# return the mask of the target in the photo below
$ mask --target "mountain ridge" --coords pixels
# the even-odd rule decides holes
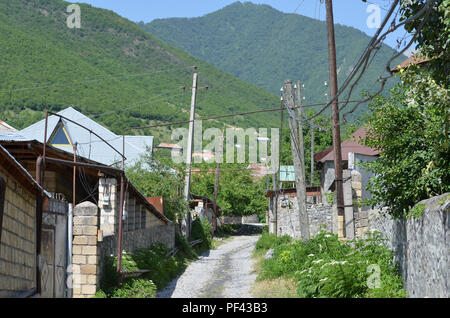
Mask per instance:
[[[264,88],[277,95],[285,79],[300,79],[305,85],[304,93],[306,104],[326,102],[324,82],[328,80],[328,54],[326,25],[324,21],[317,20],[294,13],[284,13],[264,4],[254,4],[250,2],[235,2],[219,10],[196,18],[180,18],[156,19],[149,23],[137,23],[140,27],[169,44],[184,50],[248,82]],[[335,24],[338,73],[338,81],[342,83],[369,42],[370,37],[356,28]],[[386,74],[385,65],[383,65],[396,51],[383,44],[366,75],[356,89],[353,99],[361,98],[360,90],[373,91],[379,75]],[[394,85],[395,79],[386,86],[386,91]],[[396,60],[401,61],[404,56]]]
[[[268,108],[279,104],[277,96],[241,80],[226,72],[179,49],[171,46],[142,30],[134,23],[109,10],[100,9],[86,4],[79,4],[81,9],[81,29],[69,29],[66,25],[68,3],[61,0],[0,0],[0,56],[4,62],[0,71],[0,118],[19,129],[42,119],[44,110],[58,111],[70,106],[97,120],[118,134],[126,127],[185,120],[189,120],[190,89],[181,90],[192,85],[192,65],[199,67],[199,86],[210,86],[208,91],[198,91],[198,116],[205,117]],[[224,119],[224,123],[248,127],[262,127],[276,124],[275,116],[268,113],[251,116]],[[170,134],[169,128],[162,133]],[[144,132],[154,134],[156,130]]]

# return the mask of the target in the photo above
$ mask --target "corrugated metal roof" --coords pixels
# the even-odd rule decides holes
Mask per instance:
[[[22,135],[16,131],[0,131],[0,141],[29,141],[33,140]]]
[[[16,129],[5,122],[1,120],[0,121],[0,132],[9,131],[16,131]]]
[[[111,165],[121,161],[121,155],[100,139],[85,129],[67,120],[61,119],[72,143],[77,143],[77,153],[81,156],[107,165]],[[119,152],[123,153],[123,143],[121,135],[117,135],[101,125],[71,107],[57,113],[84,126],[104,139]],[[126,164],[130,165],[137,161],[140,155],[146,153],[146,147],[153,148],[153,136],[125,136],[125,156],[127,159]],[[41,142],[44,142],[45,124],[45,120],[42,120],[20,131],[23,136],[35,139]],[[51,137],[60,120],[59,116],[52,115],[48,117],[48,129],[47,133],[48,141]],[[73,154],[73,148],[70,146],[61,146],[53,145],[54,147]]]
[[[50,199],[51,195],[51,194],[40,186],[37,182],[25,168],[7,151],[8,150],[1,145],[0,146],[0,154],[2,154],[6,157],[7,157],[9,161],[14,163],[14,164],[24,175],[33,186],[34,187],[40,190],[42,189],[46,196],[47,195]]]
[[[348,159],[348,153],[351,152],[357,154],[365,155],[370,156],[377,156],[380,152],[367,146],[363,145],[359,143],[360,139],[365,138],[366,134],[366,128],[361,127],[356,132],[351,135],[351,137],[341,143],[341,150],[342,160],[347,161]],[[334,154],[333,147],[331,147],[315,155],[315,160],[321,162],[330,161],[334,161]]]

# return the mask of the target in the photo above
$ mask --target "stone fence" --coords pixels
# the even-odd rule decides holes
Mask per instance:
[[[387,240],[387,246],[393,250],[396,261],[400,267],[408,297],[419,298],[429,297],[450,298],[449,287],[449,270],[450,266],[449,259],[450,235],[449,229],[450,193],[442,195],[425,200],[419,203],[423,208],[423,215],[417,218],[410,217],[399,220],[394,220],[383,211],[370,210],[368,223],[370,231],[379,230]]]
[[[100,281],[102,273],[101,265],[103,257],[111,255],[117,255],[117,232],[113,235],[109,235],[102,238],[99,221],[101,219],[98,214],[99,208],[94,204],[90,202],[83,202],[75,207],[73,214],[72,268],[72,285],[74,298],[80,298],[93,297],[100,286]],[[175,229],[172,221],[166,224],[155,217],[149,214],[146,223],[146,227],[132,231],[123,232],[123,250],[131,252],[138,248],[150,247],[154,242],[160,242],[164,244],[169,248],[173,248],[175,243]]]

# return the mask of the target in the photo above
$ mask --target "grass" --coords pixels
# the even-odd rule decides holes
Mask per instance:
[[[251,290],[252,296],[256,298],[298,298],[296,289],[297,289],[295,281],[291,278],[283,277],[277,277],[279,278],[260,280],[258,278]],[[253,270],[257,273],[261,271],[263,260],[264,262],[264,256],[261,249],[259,252],[254,252],[253,255],[255,262],[253,266]]]
[[[336,235],[323,231],[305,243],[287,238],[277,237],[266,232],[262,235],[254,250],[254,256],[257,260],[254,270],[258,273],[257,282],[254,289],[254,294],[266,297],[288,297],[317,298],[315,297],[338,298],[376,298],[407,297],[402,285],[402,280],[398,270],[398,265],[394,263],[392,252],[385,247],[382,237],[377,233],[373,233],[369,238],[346,241],[339,241]],[[274,250],[272,258],[265,259],[264,255],[270,248]],[[293,292],[293,285],[296,292],[296,297]]]

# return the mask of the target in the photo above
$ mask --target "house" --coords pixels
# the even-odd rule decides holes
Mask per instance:
[[[36,294],[39,283],[39,278],[37,274],[39,251],[38,237],[42,225],[38,222],[40,213],[38,205],[39,193],[44,191],[28,172],[5,148],[0,145],[0,297],[27,297]],[[49,194],[44,192],[48,199]]]
[[[41,181],[47,191],[48,199],[41,204],[34,202],[33,207],[42,206],[43,213],[42,222],[36,221],[37,226],[42,225],[41,235],[36,234],[38,241],[42,241],[41,248],[35,255],[40,255],[41,263],[35,262],[31,265],[38,269],[41,279],[37,280],[42,288],[39,288],[41,297],[68,297],[68,290],[65,283],[67,276],[67,266],[91,266],[95,264],[82,264],[81,260],[88,262],[88,255],[82,255],[84,242],[88,241],[92,244],[96,244],[101,256],[117,255],[118,241],[122,242],[122,248],[128,251],[149,246],[155,242],[161,242],[170,248],[174,246],[175,235],[173,223],[161,213],[126,179],[124,184],[125,204],[123,219],[123,233],[119,236],[119,208],[121,184],[122,171],[105,164],[69,152],[51,144],[46,147],[45,172]],[[45,145],[31,136],[27,137],[16,131],[0,132],[0,145],[10,156],[5,158],[21,167],[18,174],[8,165],[1,163],[5,171],[12,173],[17,179],[23,174],[32,182],[34,176],[38,175],[38,171],[42,171],[41,158]],[[66,263],[67,246],[71,243],[68,232],[68,202],[73,202],[81,208],[86,204],[93,204],[95,208],[89,230],[96,235],[73,241],[73,253],[76,257],[73,264]],[[89,286],[87,294],[81,294],[83,289],[74,289],[73,294],[79,296],[93,296],[98,285]],[[33,289],[35,285],[20,286],[14,281],[17,291],[29,286]],[[15,196],[13,200],[15,206],[21,207],[19,197]],[[15,253],[16,261],[23,263],[23,255]],[[5,257],[12,257],[8,246],[0,252],[7,253]],[[74,221],[73,230],[84,224],[78,224]],[[65,128],[55,126],[55,129],[62,129],[65,135]],[[74,178],[74,164],[77,165]],[[22,189],[14,185],[13,189]]]
[[[368,181],[372,176],[372,174],[364,169],[360,164],[364,162],[376,160],[380,152],[362,144],[361,140],[365,138],[367,129],[363,127],[361,127],[346,140],[341,143],[341,152],[343,168],[357,171],[361,176],[362,187],[361,190],[362,192],[361,199],[370,198],[370,193],[366,191],[366,188]],[[330,187],[334,181],[335,176],[334,161],[334,154],[333,147],[330,147],[314,155],[314,159],[317,165],[316,167],[321,170],[322,201],[330,200],[330,195],[331,191]]]
[[[66,118],[61,118],[55,115],[48,116],[47,139],[47,144],[64,151],[73,154],[75,145],[79,156],[110,166],[121,163],[122,158],[120,154],[123,153],[123,135],[117,135],[88,117],[71,107],[69,107],[57,113]],[[125,136],[125,156],[127,165],[133,165],[139,158],[143,154],[148,150],[151,152],[153,145],[153,136]],[[18,132],[26,138],[36,140],[43,143],[45,134],[45,119],[44,119]],[[120,153],[115,152],[112,148],[99,138],[94,135],[93,132],[100,136]],[[85,128],[81,127],[73,122],[83,125]]]

